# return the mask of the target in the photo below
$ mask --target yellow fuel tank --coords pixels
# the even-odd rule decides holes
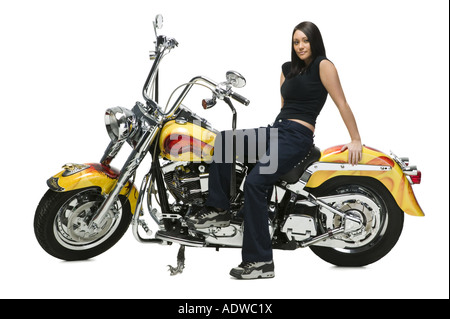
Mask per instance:
[[[162,129],[160,136],[159,144],[161,152],[161,156],[173,161],[193,161],[197,162],[206,161],[211,161],[214,150],[214,143],[217,132],[208,126],[202,125],[200,121],[189,119],[178,119],[167,122]]]

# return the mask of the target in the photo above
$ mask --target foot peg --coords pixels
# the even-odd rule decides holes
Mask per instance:
[[[172,276],[183,273],[182,272],[185,267],[185,246],[181,244],[177,255],[177,266],[175,267],[168,265],[171,277]]]

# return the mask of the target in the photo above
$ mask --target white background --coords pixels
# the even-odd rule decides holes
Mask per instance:
[[[448,1],[439,0],[417,1],[386,0],[366,1],[241,1],[85,1],[16,0],[0,2],[0,57],[1,157],[0,298],[449,298],[449,253],[448,138],[449,129],[448,59]],[[393,251],[378,263],[357,269],[337,268],[319,259],[309,250],[275,251],[276,277],[270,280],[248,281],[231,280],[228,271],[240,263],[240,249],[222,250],[186,248],[186,270],[182,275],[170,277],[166,265],[175,263],[178,246],[143,245],[135,242],[130,230],[113,249],[91,260],[83,262],[64,262],[47,255],[35,240],[33,229],[34,210],[46,189],[45,179],[58,172],[64,162],[98,162],[109,141],[103,122],[103,113],[106,108],[120,105],[131,108],[136,101],[142,101],[141,90],[151,65],[147,53],[153,49],[154,34],[151,21],[161,12],[166,20],[162,33],[176,38],[181,45],[162,61],[161,71],[161,102],[165,102],[173,88],[197,75],[203,75],[220,82],[228,69],[237,70],[245,76],[248,84],[238,92],[252,100],[249,108],[237,104],[239,128],[264,126],[273,121],[280,108],[279,79],[282,63],[290,59],[290,41],[293,27],[303,20],[314,21],[321,30],[329,58],[337,67],[346,96],[355,114],[364,144],[386,151],[393,150],[401,156],[408,156],[423,172],[422,184],[413,188],[427,217],[405,216],[404,232]],[[318,120],[315,144],[322,148],[349,142],[349,135],[330,98]],[[186,105],[209,120],[218,129],[230,128],[231,114],[224,103],[206,112],[200,108],[200,99],[211,95],[204,88],[194,88],[192,95],[185,100]]]

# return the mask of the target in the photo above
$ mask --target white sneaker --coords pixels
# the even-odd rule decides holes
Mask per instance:
[[[274,271],[274,265],[273,260],[269,262],[242,262],[239,266],[234,268],[230,271],[230,275],[236,278],[241,279],[249,279],[268,278],[272,278],[275,276]]]
[[[196,215],[187,219],[187,223],[189,227],[192,227],[198,229],[208,228],[212,226],[217,227],[227,227],[230,225],[231,215],[228,210],[220,211],[216,210],[213,208],[203,207]]]

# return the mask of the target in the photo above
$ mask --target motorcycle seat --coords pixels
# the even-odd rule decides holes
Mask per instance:
[[[321,152],[319,148],[314,145],[312,147],[306,156],[290,171],[286,174],[281,177],[280,179],[285,182],[289,184],[292,184],[298,182],[303,173],[306,169],[309,166],[320,159],[321,156]]]

